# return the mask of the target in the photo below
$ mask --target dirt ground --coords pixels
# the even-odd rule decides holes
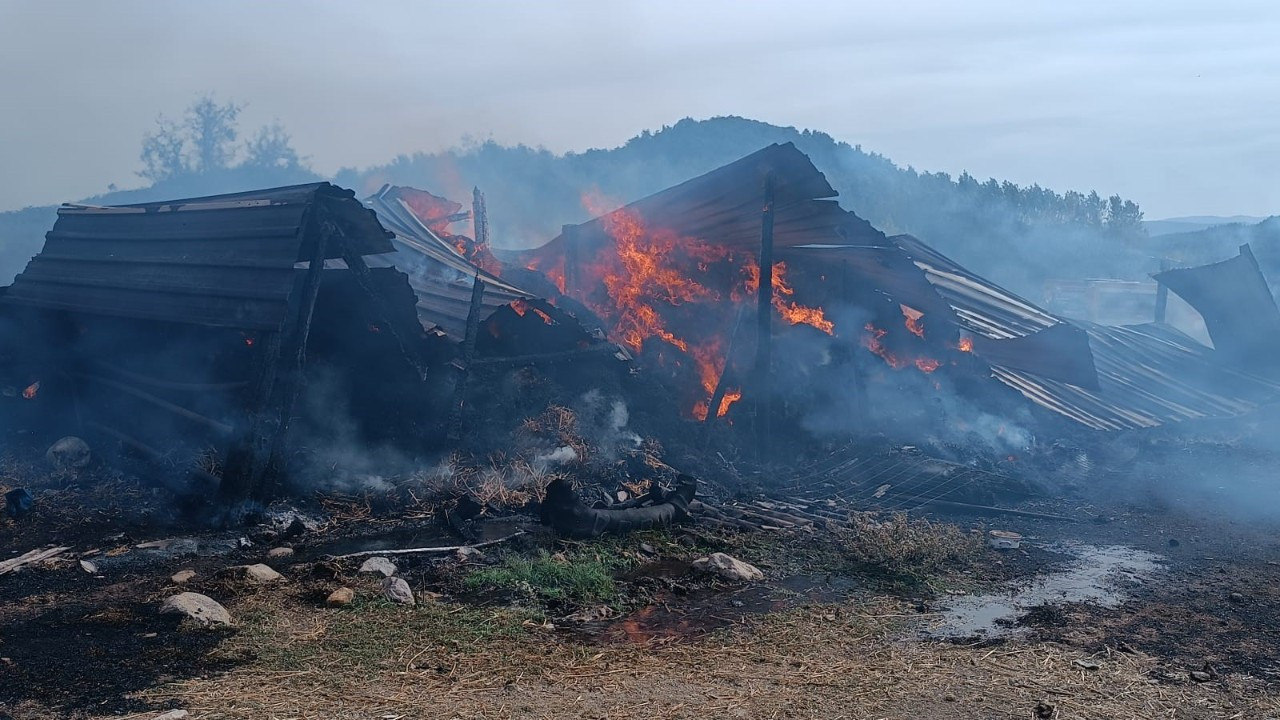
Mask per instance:
[[[88,573],[72,553],[59,562],[0,576],[0,718],[97,717],[149,718],[179,707],[195,718],[902,718],[1280,718],[1280,543],[1269,530],[1139,508],[1096,508],[1058,501],[1028,508],[1101,521],[1068,523],[1022,518],[949,517],[953,538],[992,527],[1021,531],[1028,539],[1020,550],[975,549],[964,561],[929,567],[878,568],[849,562],[839,541],[820,531],[724,535],[699,527],[581,543],[557,541],[534,530],[471,561],[432,555],[395,558],[421,602],[410,609],[378,598],[378,581],[356,574],[357,560],[325,561],[337,537],[404,532],[398,524],[361,518],[292,539],[294,557],[270,563],[285,575],[284,583],[256,587],[240,579],[235,566],[260,561],[279,537],[238,549],[235,534],[202,537],[207,553],[141,556],[135,545],[158,537],[142,519],[74,525],[51,515],[0,524],[0,545],[6,558],[52,541],[97,553],[103,567]],[[1043,605],[1015,619],[1009,636],[937,640],[926,634],[956,597],[1035,585],[1064,564],[1060,542],[1121,545],[1158,555],[1159,572],[1120,583],[1124,598],[1112,608],[1086,601]],[[231,630],[189,630],[156,612],[160,601],[181,589],[203,593],[222,602],[237,620]],[[759,583],[718,582],[690,570],[688,560],[718,549],[758,565],[767,577]],[[517,568],[566,568],[566,590],[507,582]],[[345,608],[325,607],[327,593],[342,584],[356,589],[356,602]],[[180,588],[169,575],[187,567],[198,575]]]

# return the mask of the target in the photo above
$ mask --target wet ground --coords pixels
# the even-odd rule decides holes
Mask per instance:
[[[1059,542],[1042,547],[1044,551],[1070,559],[1061,567],[1035,576],[1031,579],[1006,583],[992,591],[951,597],[935,622],[922,631],[927,638],[966,642],[978,642],[1006,637],[1027,630],[1018,620],[1033,612],[1045,613],[1045,607],[1087,604],[1103,609],[1117,608],[1133,595],[1143,584],[1157,580],[1164,567],[1161,556],[1121,545],[1094,546],[1071,542]]]

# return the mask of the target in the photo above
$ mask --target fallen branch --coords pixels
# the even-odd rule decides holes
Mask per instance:
[[[334,556],[328,556],[334,559],[340,559],[369,556],[417,554],[458,552],[458,550],[480,548],[506,542],[516,537],[524,535],[525,531],[518,531],[501,538],[468,545],[464,545],[383,550],[364,551]]]
[[[64,552],[70,549],[69,547],[55,547],[42,550],[33,550],[19,557],[0,562],[0,575],[16,570],[25,565],[30,564],[51,558]]]

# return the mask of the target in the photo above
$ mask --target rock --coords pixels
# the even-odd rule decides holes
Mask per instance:
[[[48,448],[45,458],[58,470],[79,470],[88,466],[91,459],[91,450],[87,443],[78,437],[67,436],[60,439]]]
[[[1207,682],[1211,680],[1212,676],[1210,673],[1202,671],[1192,671],[1189,673],[1191,680],[1198,682]]]
[[[455,554],[457,559],[461,562],[481,562],[484,558],[484,553],[474,547],[460,547]]]
[[[333,591],[326,600],[326,604],[331,607],[343,607],[351,604],[354,600],[355,594],[353,588],[342,587]]]
[[[1034,717],[1038,720],[1051,720],[1055,717],[1056,709],[1055,705],[1045,700],[1040,700],[1034,708]]]
[[[34,497],[26,488],[16,488],[5,493],[6,514],[15,519],[27,514],[33,507],[35,503]]]
[[[694,560],[691,566],[696,570],[713,573],[725,579],[739,581],[749,581],[760,580],[764,579],[764,573],[756,567],[726,554],[717,552],[705,557]]]
[[[394,603],[410,605],[416,605],[416,600],[408,584],[404,579],[397,577],[386,577],[382,584],[382,593],[384,597]]]
[[[243,567],[244,578],[255,584],[263,584],[275,582],[282,580],[283,576],[270,567],[264,564],[254,564]]]
[[[276,547],[271,549],[267,553],[267,558],[272,559],[281,559],[290,557],[295,553],[292,547]]]
[[[188,569],[180,570],[169,578],[175,584],[182,584],[187,582],[194,578],[197,574],[195,571]]]
[[[189,592],[184,592],[170,597],[164,601],[160,609],[161,614],[173,614],[180,615],[201,627],[227,626],[232,624],[231,616],[223,606],[205,595]]]
[[[639,546],[640,551],[648,555],[657,555],[658,553],[656,549],[651,545],[647,543],[641,543]]]
[[[79,563],[80,567],[86,572],[91,574],[95,574],[99,571],[97,565],[91,561],[87,560],[80,560]]]
[[[152,720],[181,720],[189,717],[189,712],[184,709],[177,709],[166,712],[151,719]]]
[[[1096,670],[1100,669],[1101,665],[1094,661],[1086,659],[1078,659],[1073,661],[1074,665],[1083,669],[1090,670]]]
[[[372,573],[380,574],[384,577],[392,577],[397,571],[397,566],[388,558],[378,556],[369,558],[363,562],[359,569],[359,573]]]
[[[1237,604],[1244,604],[1247,600],[1246,596],[1239,592],[1232,592],[1229,596],[1230,602]]]

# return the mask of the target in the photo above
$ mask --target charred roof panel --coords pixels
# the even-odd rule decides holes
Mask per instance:
[[[776,247],[821,243],[885,244],[885,236],[864,220],[840,207],[832,198],[838,194],[807,157],[791,143],[771,145],[727,165],[617,209],[639,215],[648,225],[714,244],[751,250],[759,248],[765,179],[772,174],[774,184],[774,241]],[[605,223],[611,212],[575,227],[576,239],[588,247],[609,241]],[[527,254],[548,263],[562,257],[566,240],[563,234]]]
[[[2,302],[7,304],[73,312],[213,326],[261,329],[277,328],[284,319],[295,281],[295,262],[309,258],[318,234],[308,227],[311,210],[321,206],[343,240],[326,247],[328,257],[340,257],[344,243],[361,254],[390,252],[393,248],[374,215],[354,200],[352,193],[325,182],[259,191],[125,206],[104,207],[64,205],[42,251],[15,280]]]
[[[1154,276],[1157,281],[1166,285],[1185,300],[1202,315],[1215,348],[1232,363],[1244,367],[1271,370],[1280,351],[1280,311],[1248,244],[1241,246],[1239,255],[1228,260],[1199,267],[1169,270]]]

